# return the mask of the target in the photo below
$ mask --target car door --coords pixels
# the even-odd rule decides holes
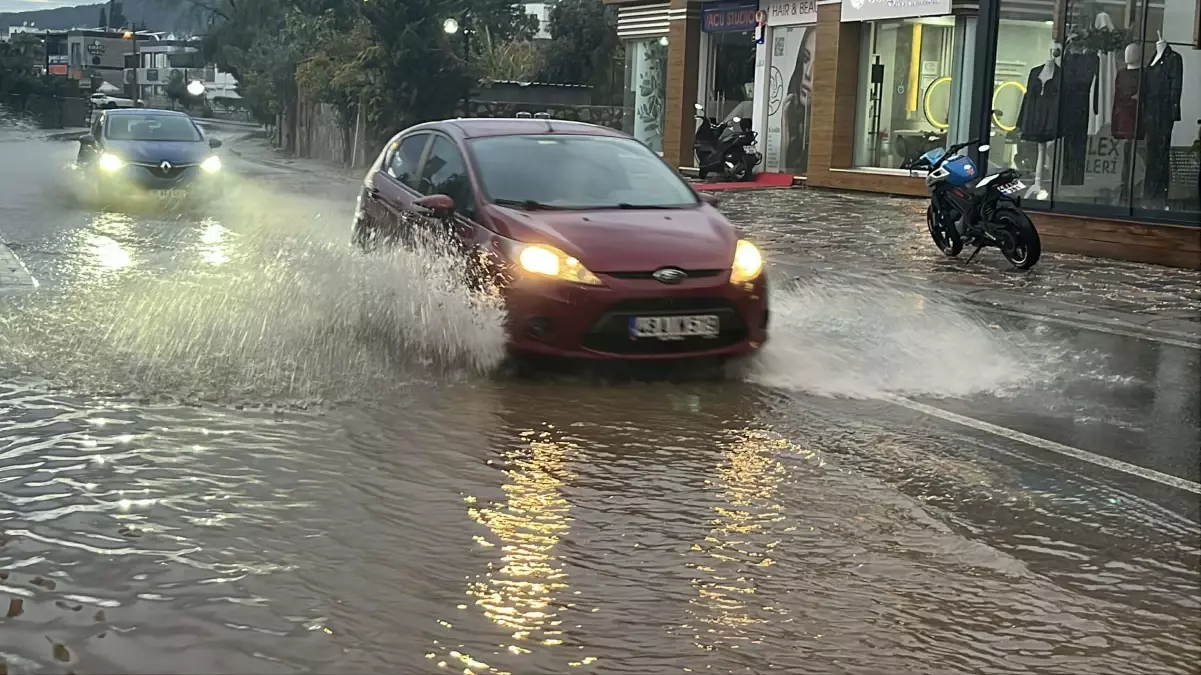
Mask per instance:
[[[456,206],[456,212],[449,218],[439,217],[421,213],[421,222],[427,231],[427,235],[437,240],[448,241],[458,252],[466,254],[473,250],[479,237],[478,207],[464,156],[456,142],[441,134],[435,134],[423,163],[417,190],[422,196],[442,194],[452,198]]]
[[[418,168],[430,138],[430,133],[419,133],[404,137],[395,142],[396,147],[390,150],[379,170],[374,173],[364,206],[369,222],[376,231],[375,236],[391,240],[410,241],[412,232],[412,202],[420,196],[415,190],[419,180]]]

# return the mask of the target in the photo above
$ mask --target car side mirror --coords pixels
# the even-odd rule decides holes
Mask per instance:
[[[78,138],[81,145],[85,147],[91,147],[96,145],[96,140],[94,136],[90,133],[85,133]]]
[[[222,141],[217,139],[212,139],[208,141],[209,148],[216,149],[222,147]]]
[[[718,207],[722,201],[720,197],[711,193],[705,192],[698,192],[698,195],[701,201],[711,206]]]
[[[456,207],[454,200],[450,196],[442,194],[434,194],[418,199],[414,203],[419,209],[424,210],[427,214],[437,218],[447,218],[454,214]]]

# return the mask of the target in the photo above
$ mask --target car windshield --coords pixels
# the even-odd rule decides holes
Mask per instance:
[[[126,141],[168,141],[193,142],[202,140],[199,130],[189,118],[180,116],[148,115],[144,116],[134,115],[110,116],[107,126],[107,138],[111,140]]]
[[[473,140],[470,145],[482,190],[491,202],[569,209],[624,208],[674,208],[696,206],[699,202],[689,185],[645,146],[632,139],[618,137],[558,134],[486,137]]]

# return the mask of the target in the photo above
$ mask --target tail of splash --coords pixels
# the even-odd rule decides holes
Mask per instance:
[[[751,380],[770,386],[799,389],[823,396],[871,399],[883,394],[961,397],[982,393],[1000,393],[1029,381],[1032,370],[1022,357],[1022,350],[1007,339],[1004,332],[948,303],[885,285],[822,279],[777,292],[773,297],[771,339],[751,375]]]

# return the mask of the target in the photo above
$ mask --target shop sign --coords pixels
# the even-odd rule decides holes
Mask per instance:
[[[817,22],[817,9],[816,0],[763,0],[762,4],[767,12],[767,26],[796,25],[802,25],[813,24]]]
[[[99,40],[95,40],[93,43],[87,46],[88,53],[94,56],[100,56],[105,54],[106,48]]]
[[[950,15],[952,0],[841,0],[841,22],[871,21],[885,19],[899,19],[924,16]]]
[[[717,32],[750,31],[756,27],[756,14],[759,8],[757,1],[736,0],[724,2],[707,3],[703,6],[702,21],[702,28],[704,32]]]
[[[49,65],[68,64],[69,62],[69,57],[66,55],[49,55],[47,58]]]

